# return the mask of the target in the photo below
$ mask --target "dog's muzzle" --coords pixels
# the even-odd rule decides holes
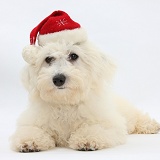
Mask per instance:
[[[53,77],[53,81],[54,85],[58,87],[62,86],[65,82],[66,78],[63,74],[58,74]]]

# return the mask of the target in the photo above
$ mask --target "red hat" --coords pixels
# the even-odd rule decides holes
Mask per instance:
[[[53,42],[61,40],[67,40],[72,41],[76,43],[78,42],[85,41],[86,39],[86,34],[85,30],[81,28],[80,24],[72,20],[68,14],[63,11],[57,10],[59,11],[54,11],[52,14],[47,17],[42,21],[31,31],[30,36],[30,44],[33,45],[36,43],[37,34],[39,33],[38,37],[38,41],[39,45],[44,45],[47,43]]]

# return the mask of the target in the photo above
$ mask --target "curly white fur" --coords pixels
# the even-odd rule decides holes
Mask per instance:
[[[111,147],[125,143],[127,133],[157,133],[160,128],[159,124],[148,116],[143,114],[138,110],[128,103],[120,98],[112,94],[110,84],[116,68],[112,60],[97,49],[94,45],[87,41],[75,44],[62,41],[50,43],[43,46],[29,46],[23,50],[23,57],[29,65],[26,66],[23,72],[22,79],[25,86],[29,93],[29,105],[26,111],[19,118],[16,131],[11,139],[12,148],[17,151],[26,152],[45,150],[58,146],[69,147],[78,150],[94,150]],[[66,81],[62,89],[61,89],[54,85],[52,79],[57,74],[64,74],[66,77]],[[80,57],[74,62],[70,62],[67,56],[71,53],[75,53]],[[50,64],[46,64],[45,59],[47,56],[54,57],[54,61]]]

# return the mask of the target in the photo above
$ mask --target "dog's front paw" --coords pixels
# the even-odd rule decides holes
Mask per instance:
[[[46,134],[46,137],[42,138],[43,137],[39,138],[27,138],[21,139],[17,138],[14,140],[12,142],[11,146],[13,150],[24,153],[31,152],[37,152],[47,150],[55,147],[55,143],[54,140],[49,137],[48,138]]]
[[[69,147],[76,150],[81,151],[93,151],[98,150],[103,148],[102,145],[98,142],[94,140],[92,140],[82,139],[77,141],[77,140],[70,139],[69,143]]]
[[[55,141],[53,137],[52,137],[47,133],[41,129],[36,127],[26,126],[28,127],[21,127],[17,128],[17,130],[13,136],[12,136],[10,140],[11,140],[11,148],[16,151],[21,152],[35,152],[47,150],[55,147]]]
[[[126,134],[125,130],[120,131],[114,128],[105,129],[105,128],[98,124],[93,125],[89,125],[85,124],[81,126],[81,127],[71,134],[70,138],[68,142],[70,148],[77,150],[86,151],[91,151],[98,150],[115,146],[124,143],[126,138]]]
[[[86,137],[82,136],[72,135],[69,140],[69,147],[76,150],[81,151],[93,151],[98,150],[104,148],[105,148],[105,146],[102,141],[97,138],[99,137],[89,137],[91,136]]]
[[[83,143],[82,141],[82,143],[78,143],[76,147],[77,150],[82,151],[93,151],[98,150],[99,146],[95,141],[90,141],[92,142],[87,142]]]
[[[37,152],[41,151],[41,150],[35,142],[25,142],[25,143],[20,145],[19,147],[19,151],[24,153],[31,152]]]

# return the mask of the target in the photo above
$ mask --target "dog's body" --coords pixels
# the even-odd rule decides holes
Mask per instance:
[[[33,46],[31,50],[25,48],[23,52],[23,58],[30,64],[24,69],[22,78],[25,86],[29,93],[29,98],[30,100],[28,109],[22,114],[18,121],[18,126],[16,131],[12,138],[12,148],[17,151],[26,152],[45,150],[58,146],[69,147],[78,150],[95,150],[114,146],[125,143],[127,133],[157,133],[160,128],[159,124],[148,116],[143,114],[127,102],[116,96],[112,93],[110,85],[115,70],[115,66],[113,62],[110,58],[99,51],[94,45],[87,41],[85,42],[76,44],[71,42],[60,41],[42,46]]]

